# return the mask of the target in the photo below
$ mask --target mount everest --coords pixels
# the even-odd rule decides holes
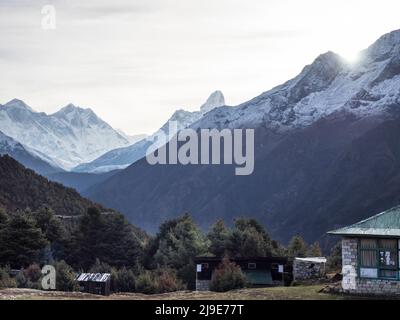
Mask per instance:
[[[64,170],[68,170],[81,163],[93,160],[99,156],[112,149],[129,145],[130,141],[97,116],[91,109],[84,109],[71,104],[63,108],[54,114],[48,115],[42,112],[36,112],[21,100],[14,99],[4,105],[0,105],[0,129],[3,133],[21,143],[24,147],[31,148],[32,152],[38,157]]]

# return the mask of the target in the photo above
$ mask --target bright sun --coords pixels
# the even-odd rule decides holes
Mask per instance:
[[[346,62],[350,64],[354,64],[358,62],[360,58],[360,51],[357,49],[346,49],[344,50],[340,50],[339,53],[345,60]]]

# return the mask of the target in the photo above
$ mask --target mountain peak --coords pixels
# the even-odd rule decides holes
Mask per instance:
[[[331,51],[329,51],[317,57],[311,65],[306,66],[303,70],[295,79],[288,95],[289,101],[292,105],[297,103],[310,94],[324,90],[329,86],[344,68],[345,64],[344,60],[337,54]]]
[[[400,30],[396,30],[382,36],[373,44],[366,50],[367,55],[374,61],[382,61],[392,57],[394,54],[398,54],[400,49]]]
[[[34,110],[30,107],[23,101],[15,98],[5,104],[4,106],[10,108],[15,108],[27,110],[31,112],[34,112]]]
[[[311,65],[306,66],[304,70],[302,71],[308,71],[306,72],[309,76],[311,71],[311,73],[316,73],[337,71],[343,68],[343,67],[345,63],[343,58],[338,54],[334,52],[330,51],[327,52],[322,54],[321,54],[315,59]]]
[[[225,105],[225,99],[223,94],[221,91],[217,90],[210,95],[206,102],[202,105],[200,109],[202,113],[206,113],[210,111],[215,108],[220,107]]]
[[[53,115],[59,116],[72,115],[94,115],[95,117],[95,113],[89,108],[82,108],[71,103],[61,109]]]
[[[340,62],[343,60],[341,56],[338,54],[332,51],[328,51],[324,53],[319,55],[316,60],[317,61],[328,63],[333,62]]]
[[[61,109],[59,110],[65,112],[77,111],[84,110],[84,109],[71,103],[70,103]]]

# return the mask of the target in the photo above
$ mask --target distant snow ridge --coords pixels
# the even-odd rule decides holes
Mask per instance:
[[[105,172],[117,169],[123,169],[145,156],[147,150],[152,143],[153,138],[159,134],[160,130],[169,135],[174,135],[178,131],[188,127],[200,119],[213,109],[224,106],[225,102],[224,96],[221,91],[215,91],[200,108],[200,111],[196,111],[192,112],[181,109],[176,111],[166,123],[155,133],[146,139],[138,142],[128,147],[120,148],[111,151],[101,156],[97,159],[89,163],[80,165],[73,169],[74,171],[83,172],[89,172],[94,173]],[[174,128],[174,132],[169,132],[170,128],[169,123],[173,121],[176,125],[176,128]]]
[[[13,139],[7,136],[3,133],[0,130],[0,154],[5,154],[9,152],[13,151],[17,149],[22,150],[24,149],[23,146]]]
[[[15,99],[3,105],[0,105],[0,130],[10,137],[23,144],[24,146],[36,150],[36,155],[47,161],[50,159],[60,167],[64,169],[69,169],[81,163],[90,161],[110,150],[115,148],[130,145],[129,141],[96,115],[91,109],[84,109],[70,104],[52,115],[36,112],[22,101]]]
[[[306,66],[298,76],[277,87],[235,107],[226,107],[223,94],[219,91],[214,92],[201,107],[199,111],[191,112],[183,110],[176,111],[160,130],[169,133],[169,121],[176,121],[178,125],[176,131],[189,127],[196,129],[201,128],[252,128],[263,127],[280,132],[308,126],[319,120],[340,111],[344,111],[357,117],[384,116],[399,112],[400,102],[400,31],[395,31],[383,36],[372,45],[361,53],[361,60],[356,64],[348,64],[337,54],[330,52],[321,55],[310,65]],[[69,105],[53,115],[35,112],[20,100],[13,100],[0,108],[0,130],[21,143],[52,159],[63,168],[87,172],[99,172],[126,167],[144,157],[150,142],[144,139],[130,146],[129,138],[119,133],[89,110]]]
[[[400,103],[400,30],[385,35],[366,50],[362,52],[360,61],[354,65],[349,65],[337,54],[329,52],[320,56],[310,65],[305,67],[297,77],[247,102],[235,107],[222,107],[211,111],[193,125],[192,128],[253,128],[262,126],[282,131],[307,126],[322,118],[342,110],[353,114],[359,117],[374,115],[384,115],[394,111],[399,111]]]
[[[349,64],[337,54],[330,52],[320,55],[312,64],[305,67],[298,76],[236,107],[227,107],[222,94],[218,91],[212,94],[198,112],[190,112],[183,110],[178,111],[169,119],[178,121],[178,130],[188,127],[195,129],[204,128],[254,128],[263,127],[280,132],[308,126],[319,120],[340,111],[344,111],[358,117],[364,117],[378,115],[384,116],[400,111],[400,30],[385,35],[361,53],[360,61],[356,64]],[[119,165],[128,165],[143,157],[148,146],[144,141],[130,147],[112,151],[90,164],[81,167],[80,170],[106,170],[106,166]],[[161,129],[168,132],[168,121]]]
[[[8,155],[12,157],[28,168],[35,170],[38,174],[45,174],[57,172],[62,171],[52,160],[48,158],[48,161],[42,159],[47,157],[43,155],[43,157],[40,156],[38,151],[29,148],[24,146],[20,143],[16,141],[12,138],[6,135],[0,131],[0,155]]]

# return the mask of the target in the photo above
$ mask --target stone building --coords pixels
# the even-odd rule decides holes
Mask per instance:
[[[400,206],[399,206],[357,223],[328,233],[332,235],[338,235],[342,236],[342,272],[343,274],[342,287],[345,292],[357,294],[374,295],[400,295],[400,277],[399,258],[400,236]]]
[[[311,257],[307,258],[295,258],[293,264],[293,281],[319,279],[325,277],[326,273],[326,265],[327,259],[323,257]]]

